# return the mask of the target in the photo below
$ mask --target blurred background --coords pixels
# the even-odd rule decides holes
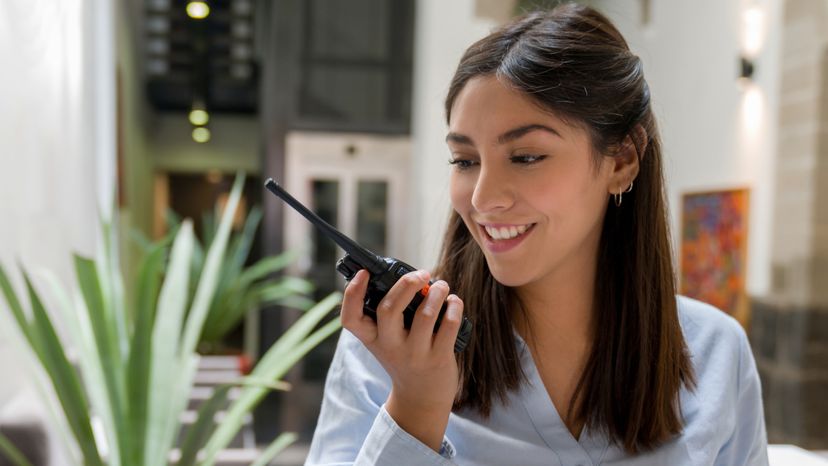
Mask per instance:
[[[144,241],[160,240],[171,230],[170,213],[194,219],[200,239],[209,233],[202,216],[225,201],[236,172],[247,173],[239,216],[260,208],[262,215],[246,264],[292,249],[300,253],[284,273],[311,281],[315,301],[344,286],[333,266],[342,253],[261,186],[270,176],[332,224],[370,249],[425,268],[434,265],[449,209],[443,100],[456,65],[465,47],[526,9],[555,6],[557,1],[488,0],[2,0],[0,12],[0,264],[50,269],[67,285],[74,284],[71,251],[93,256],[101,245],[100,217],[110,219],[116,227],[121,270],[128,281],[135,274]],[[702,0],[691,2],[660,0],[588,0],[615,22],[644,64],[664,142],[673,234],[682,292],[717,305],[738,319],[748,332],[761,376],[769,441],[828,451],[828,177],[828,3],[821,0]],[[297,431],[300,439],[273,464],[300,464],[315,427],[324,380],[336,341],[334,335],[308,354],[285,378],[294,389],[266,397],[248,425],[259,447],[284,431]],[[16,419],[47,419],[32,394],[37,380],[14,341],[5,302],[0,305],[0,426],[14,425]],[[251,310],[206,351],[216,355],[255,362],[301,312],[287,306],[265,305]],[[62,464],[57,451],[49,464]]]

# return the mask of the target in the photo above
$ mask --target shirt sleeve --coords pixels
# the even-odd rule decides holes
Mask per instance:
[[[401,466],[454,465],[450,460],[454,455],[453,445],[445,438],[439,454],[402,429],[385,410],[384,404],[390,392],[391,382],[386,372],[374,357],[354,335],[343,329],[326,380],[321,410],[305,466],[340,466],[397,465]]]
[[[745,333],[740,329],[740,354],[738,366],[739,375],[737,392],[736,421],[735,429],[720,451],[716,461],[716,465],[768,466],[767,439],[761,391],[761,386],[755,361]]]

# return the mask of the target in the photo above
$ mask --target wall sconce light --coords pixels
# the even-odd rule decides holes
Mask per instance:
[[[752,79],[754,72],[754,62],[743,55],[740,59],[740,68],[739,79],[748,81]]]
[[[742,13],[742,34],[740,47],[741,51],[739,62],[739,82],[746,82],[752,80],[756,70],[755,64],[755,60],[760,53],[764,36],[764,14],[761,8],[757,4],[752,4]]]

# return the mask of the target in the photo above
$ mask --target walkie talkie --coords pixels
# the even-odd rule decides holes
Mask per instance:
[[[363,309],[363,313],[377,322],[376,310],[383,297],[402,276],[417,269],[397,259],[377,255],[352,240],[319,217],[294,198],[271,178],[267,179],[265,187],[301,214],[314,225],[325,235],[337,243],[347,253],[337,262],[336,270],[344,276],[349,282],[360,269],[366,269],[370,275]],[[472,323],[464,317],[454,345],[455,352],[460,352],[464,350],[471,335]],[[427,291],[423,290],[415,296],[404,311],[404,328],[410,329],[416,310],[424,298]],[[439,312],[433,332],[438,330],[448,304],[444,302]]]

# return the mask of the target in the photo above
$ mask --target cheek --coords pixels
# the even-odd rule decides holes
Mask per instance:
[[[472,209],[471,201],[474,189],[474,183],[469,181],[468,177],[454,173],[450,176],[450,184],[449,188],[452,207],[462,219],[467,228],[471,232],[472,236],[476,238],[476,230],[473,222],[470,216]]]
[[[451,174],[449,182],[449,187],[451,203],[454,210],[463,215],[470,209],[474,186],[466,177],[453,173]]]

